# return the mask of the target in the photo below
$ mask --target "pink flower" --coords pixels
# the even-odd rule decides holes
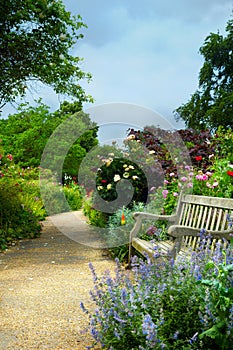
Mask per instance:
[[[8,154],[7,157],[11,162],[13,160],[13,156],[10,154]]]
[[[178,194],[177,192],[173,192],[173,196],[175,197],[179,195]]]
[[[165,185],[170,183],[169,182],[168,180],[164,180],[164,183]]]
[[[162,192],[163,198],[166,198],[168,194],[168,190],[163,190]]]
[[[208,180],[208,176],[205,174],[202,175],[202,180],[204,181]]]
[[[186,182],[187,181],[187,177],[183,176],[181,179],[182,182]]]
[[[171,177],[175,175],[175,173],[173,172],[169,174],[170,176]]]
[[[193,186],[193,184],[192,183],[188,183],[187,186],[188,188],[192,188]]]

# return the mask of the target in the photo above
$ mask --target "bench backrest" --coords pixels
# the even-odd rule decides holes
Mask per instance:
[[[229,227],[229,221],[228,217],[232,217],[233,207],[233,199],[214,197],[201,196],[193,195],[185,195],[183,194],[180,201],[178,211],[178,220],[177,224],[179,225],[201,229],[209,230],[214,231],[218,231],[227,230]]]

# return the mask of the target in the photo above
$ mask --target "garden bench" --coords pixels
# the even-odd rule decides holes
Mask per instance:
[[[226,247],[233,231],[229,224],[229,219],[232,220],[233,208],[233,199],[185,194],[180,193],[178,202],[175,214],[171,215],[160,215],[143,212],[135,212],[133,216],[136,222],[130,233],[129,246],[129,266],[131,260],[133,249],[143,254],[153,258],[155,252],[154,247],[154,243],[141,239],[137,237],[143,220],[151,220],[154,222],[158,220],[167,220],[170,224],[168,230],[169,240],[156,242],[156,244],[160,249],[162,255],[170,256],[175,259],[178,254],[187,256],[193,250],[197,250],[201,241],[200,232],[203,228],[205,233],[212,237],[210,244],[210,248],[213,253],[217,241],[221,240],[222,244]]]

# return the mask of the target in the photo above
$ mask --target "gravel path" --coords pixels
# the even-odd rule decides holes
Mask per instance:
[[[93,287],[91,274],[88,265],[89,261],[93,263],[99,275],[106,270],[114,271],[115,264],[108,256],[105,250],[97,249],[75,242],[59,231],[53,224],[50,217],[44,223],[42,234],[40,238],[33,240],[25,240],[0,255],[0,348],[5,350],[40,349],[67,350],[84,349],[91,344],[92,340],[88,333],[84,331],[88,324],[87,316],[81,311],[79,305],[82,300],[88,307],[94,307],[89,296],[89,290]],[[97,241],[98,239],[86,224],[81,212],[76,212],[80,228],[80,232],[91,241]],[[59,219],[67,226],[68,213],[60,214]]]

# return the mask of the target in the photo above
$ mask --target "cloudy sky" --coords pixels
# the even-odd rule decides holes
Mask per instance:
[[[233,7],[233,0],[161,0],[109,0],[63,0],[67,9],[73,13],[81,15],[88,28],[83,30],[84,38],[78,42],[74,50],[74,54],[85,58],[81,68],[92,73],[93,79],[89,85],[85,85],[86,91],[94,97],[96,105],[113,102],[125,102],[146,107],[156,111],[176,125],[173,116],[174,109],[186,102],[197,87],[199,71],[202,65],[202,58],[198,51],[209,33],[219,31],[224,35],[226,23],[230,19]],[[60,98],[45,88],[40,90],[40,94],[52,109],[58,108]]]
[[[96,104],[112,102],[125,102],[138,104],[153,109],[173,121],[173,110],[186,102],[197,87],[198,81],[198,74],[203,62],[198,50],[210,32],[218,32],[225,34],[226,23],[230,19],[233,7],[233,0],[161,0],[119,0],[115,1],[99,0],[63,0],[68,9],[75,13],[80,13],[84,21],[88,25],[88,29],[84,31],[85,37],[77,46],[75,53],[84,57],[83,68],[93,74],[93,81],[85,88],[95,99]]]

